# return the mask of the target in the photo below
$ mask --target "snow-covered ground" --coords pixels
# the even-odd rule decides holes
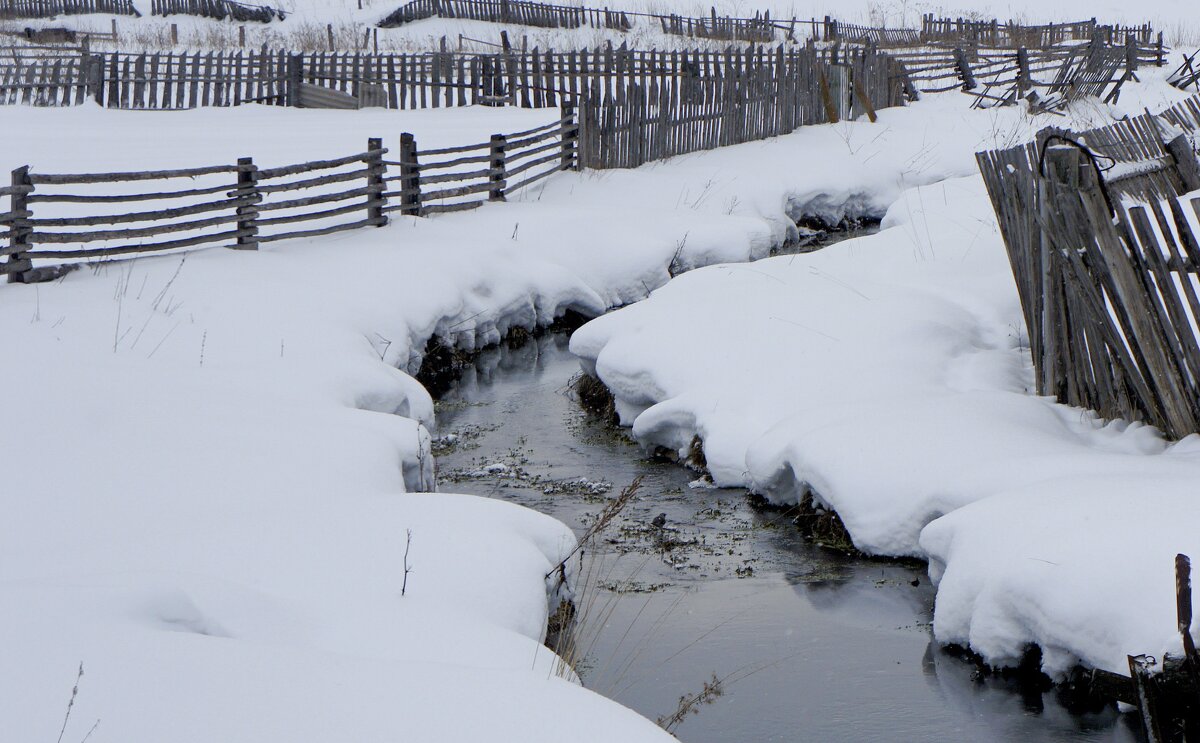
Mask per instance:
[[[1046,672],[1060,674],[1078,663],[1122,672],[1127,654],[1177,652],[1172,561],[1178,551],[1200,556],[1200,510],[1187,493],[1200,472],[1200,441],[1194,436],[1171,446],[1147,426],[1099,422],[1089,413],[1034,396],[1024,325],[1006,255],[982,181],[977,175],[952,179],[953,168],[940,167],[947,180],[905,190],[889,208],[880,234],[851,240],[811,255],[775,258],[746,266],[714,266],[677,278],[648,300],[594,321],[575,333],[571,347],[616,395],[618,411],[640,442],[685,452],[694,435],[702,438],[708,465],[717,484],[752,487],[778,502],[797,502],[808,492],[839,513],[857,546],[872,554],[927,557],[939,586],[934,629],[938,640],[968,645],[996,664],[1015,662],[1030,642],[1042,646]],[[986,132],[982,115],[961,116],[955,127],[931,133],[943,158],[980,146],[979,135],[1008,145],[1021,124],[1033,125],[1015,138],[1025,140],[1038,125],[998,115]],[[1127,94],[1128,109],[1158,108],[1174,94],[1148,85]],[[1096,108],[1071,111],[1078,127],[1096,123]],[[884,117],[924,117],[933,104]]]
[[[608,43],[639,49],[683,49],[726,45],[664,33],[657,18],[631,16],[633,28],[626,32],[585,26],[577,29],[549,29],[457,19],[431,18],[379,31],[366,40],[363,32],[403,4],[406,0],[273,0],[263,3],[288,12],[285,21],[239,24],[183,15],[151,16],[150,0],[134,0],[142,18],[98,14],[50,19],[0,22],[0,28],[62,26],[108,33],[115,17],[122,49],[172,47],[170,27],[176,25],[180,46],[187,48],[236,48],[240,41],[238,26],[246,29],[246,46],[322,50],[328,48],[328,25],[333,27],[337,51],[367,50],[377,44],[381,50],[426,51],[436,49],[444,36],[452,48],[476,52],[494,51],[504,30],[514,44],[545,49],[593,48]],[[721,16],[753,17],[755,13],[770,12],[772,18],[781,21],[834,18],[846,23],[895,28],[920,28],[923,13],[944,17],[1036,23],[1080,21],[1095,18],[1100,22],[1139,25],[1148,22],[1163,32],[1168,45],[1200,45],[1200,20],[1185,17],[1182,2],[1161,0],[1133,4],[1110,0],[1062,0],[1051,4],[1030,0],[990,3],[965,0],[950,3],[902,0],[852,0],[836,3],[823,0],[719,0],[714,2],[667,0],[628,0],[616,3],[584,2],[560,3],[643,13],[707,17],[714,7]],[[803,44],[810,27],[798,25],[795,37]],[[785,42],[782,31],[776,41]]]
[[[970,500],[1011,490],[1014,504],[1046,484],[1060,459],[1133,477],[1179,478],[1192,467],[1186,444],[1167,449],[1147,429],[1098,430],[1082,415],[1024,395],[1019,312],[993,221],[974,173],[974,150],[1022,141],[1046,122],[1017,111],[968,111],[968,99],[952,94],[881,114],[879,123],[849,122],[625,171],[557,175],[507,203],[434,219],[397,218],[386,228],[274,244],[256,253],[208,250],[98,265],[45,285],[0,285],[0,378],[7,380],[0,445],[6,453],[0,500],[0,628],[0,717],[13,740],[50,736],[60,726],[78,663],[85,667],[68,730],[80,739],[97,718],[110,738],[129,740],[535,739],[632,740],[664,736],[654,725],[556,675],[554,659],[540,644],[547,611],[544,574],[574,543],[563,525],[515,507],[464,496],[412,494],[434,484],[428,445],[429,397],[410,376],[432,334],[467,348],[497,341],[508,329],[546,323],[569,308],[590,315],[643,298],[683,269],[763,257],[790,234],[797,215],[889,214],[887,232],[819,255],[689,273],[644,303],[587,328],[578,342],[620,390],[627,414],[663,402],[655,431],[674,436],[702,424],[714,471],[726,482],[813,466],[785,446],[806,433],[800,416],[813,374],[831,372],[821,403],[883,381],[876,399],[829,417],[827,477],[878,484],[923,498],[918,516],[893,507],[893,553],[927,552],[944,571],[943,593],[961,597],[939,608],[938,637],[969,639],[996,659],[1031,638],[1109,668],[1116,650],[1153,651],[1168,639],[1156,617],[1100,624],[1112,637],[1054,640],[1076,613],[1096,609],[1077,599],[1104,564],[1093,556],[1048,603],[1012,550],[1038,541],[1013,517],[1002,570],[980,571],[1004,538],[972,530],[1004,524],[983,499],[917,534],[926,521]],[[51,172],[199,166],[251,154],[262,167],[360,151],[364,138],[413,131],[423,146],[458,144],[552,120],[554,111],[302,112],[256,106],[176,112],[107,111],[89,105],[71,109],[0,108],[0,162]],[[930,496],[915,469],[933,475],[916,431],[938,435],[964,457]],[[1174,102],[1178,92],[1148,84],[1129,108]],[[661,346],[636,359],[607,347],[642,343],[653,329]],[[1007,434],[1018,436],[1009,465],[984,447]],[[1189,521],[1164,492],[1158,502],[1182,533]],[[1059,505],[1043,504],[1036,516],[1077,514],[1063,492]],[[1106,121],[1111,112],[1096,106],[1073,114],[1090,126]],[[1112,613],[1135,609],[1102,593],[1088,597]],[[1157,568],[1135,583],[1160,602]],[[1126,507],[1092,514],[1134,524]],[[855,456],[833,446],[857,432]],[[773,367],[797,354],[812,356],[803,365]],[[882,522],[867,504],[862,529]],[[995,627],[981,635],[976,606]],[[1096,487],[1116,499],[1115,479]],[[748,319],[741,303],[763,310]],[[1121,593],[1116,580],[1096,588]]]

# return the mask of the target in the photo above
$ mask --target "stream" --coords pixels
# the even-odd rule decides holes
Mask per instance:
[[[582,578],[588,587],[579,603],[576,668],[586,686],[655,720],[675,714],[682,696],[694,697],[717,678],[720,695],[710,694],[671,728],[682,740],[697,743],[712,741],[1141,741],[1137,718],[1109,709],[1074,715],[1059,704],[1054,691],[1031,693],[943,651],[933,641],[930,629],[934,592],[922,565],[856,558],[804,541],[785,510],[764,507],[741,490],[714,489],[678,463],[649,457],[620,430],[582,411],[569,386],[579,367],[563,332],[484,351],[437,404],[439,489],[510,500],[554,516],[582,534],[604,504],[637,477],[643,478],[637,496],[584,554]],[[667,515],[662,528],[651,523],[660,512]]]

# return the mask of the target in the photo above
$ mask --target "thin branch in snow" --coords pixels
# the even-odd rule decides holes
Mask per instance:
[[[92,727],[79,743],[85,743],[90,738],[92,734],[98,727],[100,723],[100,719],[98,718]]]
[[[411,567],[408,561],[409,550],[411,546],[412,530],[407,528],[407,533],[406,546],[404,554],[404,570],[401,595],[404,596],[406,592],[407,580],[408,576],[411,571]]]
[[[79,683],[84,672],[82,661],[79,666],[77,677],[71,693],[64,718],[64,721],[58,737],[57,742],[61,743],[74,704],[79,690]]]
[[[173,326],[148,355],[147,359],[151,358],[164,343],[182,323],[182,319]]]
[[[157,310],[159,306],[166,297],[171,287],[179,275],[186,261],[186,254],[181,260],[176,270],[172,276],[160,291],[152,303],[152,309]]]
[[[205,330],[202,334],[202,339],[200,349],[199,366],[202,367],[204,362],[204,358],[205,348],[206,343],[207,331]]]
[[[511,238],[514,242],[516,240],[518,231],[519,229],[519,222],[514,225],[514,229]]]

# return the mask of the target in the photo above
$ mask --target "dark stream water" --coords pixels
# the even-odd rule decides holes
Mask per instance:
[[[681,696],[697,694],[716,675],[723,693],[673,728],[683,741],[1137,741],[1136,721],[1113,710],[1074,716],[1058,704],[1054,693],[1021,693],[1000,678],[980,677],[973,666],[938,649],[930,633],[933,591],[921,566],[856,559],[807,543],[798,536],[787,511],[757,507],[743,491],[690,486],[698,475],[674,463],[649,458],[622,433],[582,412],[568,388],[579,367],[562,334],[486,351],[438,404],[440,489],[508,499],[550,514],[582,533],[607,499],[640,475],[644,479],[636,499],[586,554],[583,573],[594,588],[582,603],[578,669],[585,685],[654,719],[673,714]],[[662,530],[649,523],[662,511],[668,518]]]

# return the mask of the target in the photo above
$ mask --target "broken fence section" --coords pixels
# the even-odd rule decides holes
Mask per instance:
[[[1200,174],[1193,134],[1200,126],[1200,106],[1195,98],[1157,116],[1145,115],[1104,128],[1077,133],[1048,129],[1026,146],[976,155],[998,219],[1025,315],[1039,394],[1051,395],[1063,403],[1096,410],[1102,418],[1145,421],[1175,439],[1200,431],[1200,192]]]

